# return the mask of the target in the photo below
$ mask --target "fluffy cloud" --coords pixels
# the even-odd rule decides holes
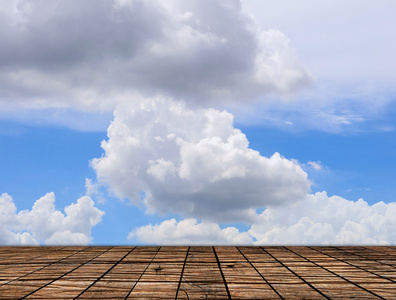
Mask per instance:
[[[257,239],[257,244],[369,244],[396,244],[396,234],[394,230],[396,223],[396,203],[391,203],[387,204],[379,202],[371,206],[361,198],[357,202],[347,200],[337,196],[328,197],[325,191],[317,194],[310,194],[302,201],[280,207],[268,207],[260,216],[260,222],[252,225],[249,233]]]
[[[31,210],[25,210],[18,213],[12,197],[5,193],[0,196],[0,244],[6,244],[15,245],[38,244],[43,242],[47,245],[60,244],[78,244],[83,245],[92,242],[91,231],[92,227],[101,221],[104,212],[94,207],[94,202],[87,196],[82,197],[64,209],[66,215],[60,211],[55,209],[55,197],[54,193],[49,193],[36,201]]]
[[[275,30],[262,31],[252,19],[242,12],[241,4],[238,0],[216,1],[146,1],[138,0],[122,1],[118,0],[58,1],[45,0],[41,1],[2,0],[0,7],[0,39],[5,42],[0,44],[0,105],[7,106],[18,104],[27,107],[73,107],[90,110],[113,109],[115,103],[129,97],[130,92],[137,91],[147,94],[163,93],[195,103],[211,101],[242,101],[262,94],[292,92],[309,82],[308,76],[299,64],[294,50],[290,47],[288,39],[280,32]]]
[[[130,233],[128,237],[129,239],[136,238],[140,241],[151,244],[154,241],[159,244],[168,245],[178,245],[182,244],[191,245],[225,245],[229,244],[238,245],[253,245],[250,235],[246,232],[240,233],[236,227],[228,227],[224,229],[221,229],[218,224],[207,222],[198,223],[196,219],[185,219],[178,222],[174,219],[170,219],[165,221],[158,225],[149,225],[138,228],[136,231]]]
[[[269,206],[259,217],[247,232],[241,232],[233,226],[222,229],[216,224],[208,222],[197,223],[195,219],[188,219],[177,222],[173,219],[165,221],[158,225],[149,225],[141,227],[131,232],[129,238],[133,237],[143,242],[150,243],[154,241],[159,244],[225,244],[284,245],[391,245],[396,245],[396,234],[394,230],[396,223],[396,203],[387,204],[380,202],[371,206],[361,199],[355,202],[347,200],[337,196],[328,197],[325,192],[307,195],[304,200],[287,205],[279,206]]]
[[[37,244],[37,241],[32,237],[30,233],[26,232],[16,232],[11,229],[18,227],[19,223],[16,212],[17,210],[15,205],[12,199],[8,194],[5,193],[0,196],[0,244],[3,245],[7,244],[16,245]]]
[[[91,161],[100,182],[106,184],[115,195],[121,198],[128,198],[137,205],[141,200],[143,192],[145,196],[144,203],[150,211],[162,213],[173,212],[189,217],[220,221],[251,221],[256,215],[255,210],[271,204],[280,205],[290,201],[302,200],[310,187],[307,175],[298,164],[281,156],[277,153],[270,157],[261,156],[259,152],[250,149],[245,135],[239,130],[233,127],[233,115],[227,112],[213,109],[199,109],[193,110],[186,108],[182,102],[177,102],[167,98],[133,100],[139,105],[123,104],[115,112],[114,120],[108,128],[108,140],[101,143],[106,155]]]

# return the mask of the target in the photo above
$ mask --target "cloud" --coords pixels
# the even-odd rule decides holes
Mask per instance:
[[[298,101],[281,101],[276,97],[268,97],[265,102],[259,102],[241,107],[229,108],[230,112],[234,113],[238,124],[262,126],[279,128],[286,131],[308,131],[312,130],[339,134],[342,133],[359,133],[367,131],[392,131],[392,115],[394,103],[393,98],[395,93],[390,90],[386,91],[378,91],[355,93],[353,94],[321,83],[312,88],[299,93]]]
[[[394,230],[396,223],[396,203],[387,204],[380,202],[370,206],[364,200],[360,199],[356,202],[347,200],[337,196],[328,197],[325,191],[314,194],[308,194],[304,200],[278,206],[270,205],[256,220],[248,231],[240,231],[234,227],[227,227],[221,230],[218,224],[207,222],[198,223],[195,219],[186,219],[178,222],[174,219],[164,221],[158,225],[147,225],[136,229],[130,233],[129,238],[136,238],[140,241],[147,243],[170,244],[217,244],[224,245],[229,244],[238,245],[242,244],[261,245],[396,245],[396,234]]]
[[[319,171],[323,169],[322,163],[319,161],[308,161],[307,164],[308,166],[312,167],[315,171]]]
[[[5,193],[0,196],[0,244],[3,245],[9,244],[12,245],[33,245],[38,244],[36,240],[32,237],[30,233],[26,232],[15,232],[10,228],[14,228],[18,226],[19,222],[17,219],[16,211],[16,207],[12,199],[8,194]]]
[[[90,121],[73,121],[80,111],[110,111],[117,107],[113,121],[108,130],[108,140],[102,142],[103,156],[92,161],[99,183],[86,182],[87,193],[100,198],[99,184],[107,185],[116,196],[129,199],[136,204],[144,203],[149,212],[176,213],[187,219],[181,221],[169,220],[157,225],[138,228],[132,235],[140,239],[165,237],[172,243],[180,240],[201,243],[216,240],[226,243],[249,242],[256,239],[258,243],[376,243],[395,243],[395,238],[390,228],[394,227],[394,205],[380,203],[370,207],[363,201],[353,202],[323,193],[309,195],[310,182],[299,164],[276,153],[268,158],[249,148],[247,137],[233,125],[233,114],[204,106],[223,107],[230,104],[250,103],[275,94],[276,100],[256,103],[254,119],[261,115],[290,128],[313,128],[333,132],[354,128],[381,113],[390,101],[388,92],[379,96],[377,86],[373,88],[354,89],[349,94],[333,82],[310,91],[297,102],[280,102],[278,96],[292,94],[310,83],[309,76],[301,66],[288,38],[279,30],[263,30],[248,16],[242,12],[240,0],[161,1],[125,0],[50,1],[0,0],[0,60],[0,106],[2,114],[25,120],[19,108],[40,108],[40,113],[31,119],[60,124],[73,123],[76,128],[92,126]],[[58,243],[88,244],[91,240],[90,231],[101,219],[103,214],[87,195],[65,209],[65,214],[54,208],[55,195],[50,193],[38,200],[30,211],[17,212],[11,197],[6,194],[1,195],[0,242],[11,244]],[[252,228],[246,233],[231,227],[222,229],[213,222],[240,222],[252,223]],[[308,162],[316,170],[322,167],[316,162]],[[266,209],[258,216],[257,209]],[[58,119],[59,111],[66,115]]]
[[[116,196],[129,199],[136,204],[140,204],[143,191],[145,195],[144,203],[149,211],[162,213],[173,212],[186,217],[200,218],[219,221],[246,221],[251,222],[257,208],[263,208],[270,204],[279,205],[289,201],[296,201],[303,198],[310,188],[307,175],[298,164],[275,153],[270,157],[261,156],[259,152],[250,149],[246,136],[239,130],[233,127],[233,115],[227,112],[213,109],[187,109],[183,103],[166,98],[142,98],[133,100],[134,104],[122,104],[115,112],[114,120],[108,128],[108,140],[101,143],[106,155],[93,159],[91,163],[101,183],[107,185]]]
[[[1,1],[0,16],[0,39],[5,42],[0,44],[0,104],[5,108],[16,105],[32,108],[69,107],[86,110],[112,110],[119,101],[130,98],[130,93],[137,91],[149,95],[160,93],[185,100],[192,104],[215,102],[242,102],[260,95],[271,93],[292,93],[309,82],[309,77],[298,62],[295,50],[290,47],[288,39],[278,30],[261,30],[252,19],[243,13],[240,2],[235,0],[219,1],[144,1],[140,0],[118,1],[34,1]]]
[[[158,225],[149,225],[140,227],[135,231],[130,233],[128,237],[129,239],[136,238],[140,241],[151,244],[155,241],[155,243],[165,245],[179,245],[181,244],[190,245],[253,245],[253,242],[250,236],[247,232],[240,233],[238,229],[234,227],[228,227],[224,229],[221,229],[218,224],[207,222],[198,223],[196,219],[186,219],[178,222],[174,219],[164,221]]]
[[[106,200],[101,190],[102,187],[100,183],[98,182],[93,182],[91,179],[87,178],[86,177],[85,182],[86,195],[97,201],[98,203],[102,203],[102,204],[106,202]]]
[[[47,245],[59,244],[68,245],[72,244],[85,245],[92,241],[91,233],[91,229],[101,221],[104,212],[95,207],[93,202],[90,197],[86,196],[80,198],[74,203],[64,208],[65,214],[60,211],[55,209],[55,197],[54,193],[48,193],[44,196],[36,201],[31,210],[25,210],[18,213],[11,196],[5,193],[0,196],[0,244],[21,245],[25,245],[38,244],[43,242]]]
[[[260,220],[257,224],[253,224],[248,233],[257,239],[257,244],[333,244],[345,245],[358,244],[385,244],[396,245],[396,234],[394,231],[396,224],[396,203],[385,204],[384,202],[379,202],[373,205],[369,205],[362,198],[355,202],[347,200],[338,196],[327,197],[326,192],[320,192],[307,195],[304,201],[297,202],[279,207],[268,207],[260,216]]]

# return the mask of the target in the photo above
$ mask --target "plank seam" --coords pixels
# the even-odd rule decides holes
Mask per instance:
[[[260,247],[263,251],[269,255],[284,267],[287,269],[300,279],[306,284],[312,288],[314,290],[327,299],[332,299],[330,298],[322,292],[308,282],[287,266],[281,261],[274,256],[263,248],[261,245]]]
[[[0,269],[0,271],[2,271],[8,268],[13,267],[17,265],[21,265],[26,264],[26,263],[31,261],[39,257],[43,256],[43,254],[41,252],[40,254],[30,259],[26,260],[23,262],[12,264],[10,266]],[[11,258],[16,257],[21,255],[19,253],[10,257],[4,258],[3,257],[1,261],[10,259]],[[60,251],[65,248],[68,248],[65,246],[60,249],[54,250],[49,253],[52,253],[58,251]],[[45,254],[44,250],[41,251]],[[28,252],[27,250],[26,252]]]
[[[114,246],[101,253],[96,256],[73,269],[69,271],[55,279],[42,286],[34,291],[33,291],[22,297],[19,299],[23,299],[33,294],[54,282],[69,274],[79,268],[87,264],[101,255],[107,252],[113,248],[114,248]],[[82,251],[78,251],[80,252]],[[78,252],[77,253],[74,254],[77,254]]]
[[[352,264],[347,261],[342,260],[338,258],[324,252],[317,250],[314,248],[308,247],[318,252],[328,256],[342,262],[347,264],[351,266],[361,270],[363,271],[371,274],[382,278],[392,282],[392,283],[396,283],[396,281],[395,281],[391,279],[375,273],[371,271],[363,269],[363,268]],[[334,248],[336,248],[335,246]]]
[[[392,256],[396,257],[396,254],[390,254],[387,252],[380,251],[373,249],[369,248],[371,247],[365,246],[364,247],[362,246],[360,247],[368,250],[373,251],[377,253],[384,254],[388,256]],[[381,246],[381,249],[393,249],[386,246]]]
[[[228,285],[227,285],[225,277],[222,271],[219,259],[215,250],[215,248],[216,247],[212,246],[213,251],[217,262],[218,266],[219,269],[225,286],[227,294],[229,299],[232,299],[228,288]]]
[[[27,251],[21,251],[14,254],[10,254],[10,256],[8,257],[2,257],[1,256],[0,261],[8,260],[8,259],[20,256],[20,252],[24,252],[28,253],[30,252],[29,250],[33,248],[34,249],[39,251],[37,252],[42,252],[36,256],[35,257],[30,259],[31,260],[41,255],[46,252],[45,251],[44,248],[47,248],[45,247],[29,246],[24,249]],[[67,247],[68,246],[62,246],[61,248],[50,251],[50,253],[54,252],[59,251]],[[0,247],[3,247],[1,244]],[[0,253],[0,255],[2,254],[4,253]],[[19,247],[21,246],[16,246]],[[23,249],[22,246],[21,248]],[[12,245],[11,247],[13,247]]]
[[[148,268],[152,263],[159,251],[160,251],[161,247],[159,247],[153,257],[144,270],[140,275],[139,277],[128,293],[124,299],[127,299],[132,292],[135,287],[139,282],[142,277]]]
[[[352,281],[348,280],[350,279],[345,278],[338,274],[316,263],[297,253],[290,249],[286,247],[283,247],[293,253],[310,262],[326,271],[327,271],[348,282],[361,289],[372,294],[373,295],[382,299],[384,299],[384,298],[365,288],[361,286],[360,286]],[[308,248],[312,249],[313,248],[307,247]],[[315,250],[314,248],[313,250]]]
[[[246,260],[255,270],[263,279],[270,287],[282,300],[284,299],[279,293],[272,285],[272,284],[268,282],[268,281],[257,269],[253,264],[253,263],[248,260],[248,259],[236,245],[236,248]]]
[[[381,262],[375,259],[368,258],[362,255],[355,253],[351,251],[349,251],[341,247],[334,247],[334,248],[344,252],[350,253],[351,254],[362,258],[368,261],[373,261],[379,264],[389,266],[395,269],[395,266],[391,264]],[[366,270],[369,272],[371,271]],[[377,273],[376,275],[378,276]]]
[[[136,246],[135,246],[126,254],[112,266],[104,273],[99,277],[85,289],[78,295],[74,298],[77,298],[81,296],[84,293],[96,283],[100,280],[107,274],[116,266],[126,257],[135,249],[136,249]]]
[[[21,276],[17,278],[11,280],[5,283],[0,285],[1,286],[3,286],[15,281],[17,281],[24,277],[32,274],[39,271],[44,269],[54,264],[56,264],[60,262],[65,259],[66,259],[83,251],[91,247],[87,247],[74,253],[66,257],[60,259],[56,261],[46,265],[40,268],[28,273]],[[20,265],[23,263],[20,263],[16,265]]]
[[[180,278],[179,281],[176,293],[175,300],[177,300],[178,295],[181,284],[184,271],[187,260],[188,254],[190,249],[190,245],[187,250],[187,251],[183,265]],[[187,293],[184,291],[186,293],[187,297],[188,298],[189,298]]]

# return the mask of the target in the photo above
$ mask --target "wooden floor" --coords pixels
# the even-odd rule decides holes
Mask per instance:
[[[94,299],[246,299],[396,299],[396,247],[186,247],[94,247],[0,247],[0,299]]]

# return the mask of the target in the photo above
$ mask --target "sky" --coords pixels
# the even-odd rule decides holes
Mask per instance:
[[[333,1],[199,0],[144,1],[140,0],[32,1],[0,0],[0,177],[0,245],[351,245],[396,245],[396,158],[396,81],[395,1],[350,0],[339,3]]]

